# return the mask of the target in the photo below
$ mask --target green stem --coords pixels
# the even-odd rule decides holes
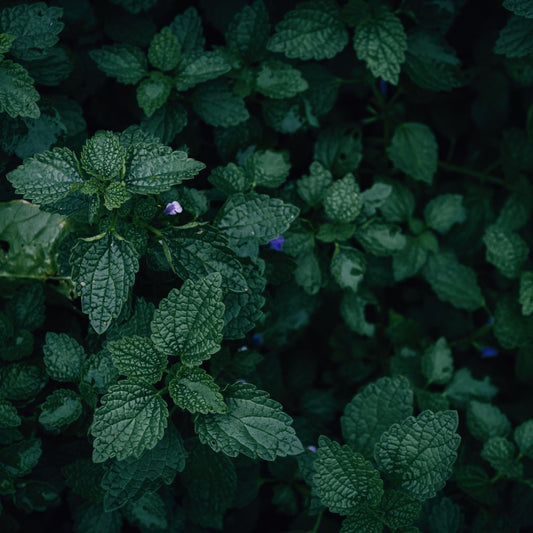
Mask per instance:
[[[319,529],[322,519],[324,511],[323,509],[318,515],[315,523],[313,529],[308,532],[309,533],[317,533]]]
[[[158,397],[159,396],[163,396],[162,395],[168,392],[168,386],[166,386],[164,387],[157,392]]]
[[[143,227],[151,232],[159,238],[163,237],[163,233],[162,231],[143,221],[138,220],[140,221],[135,222],[142,227]]]
[[[443,162],[439,162],[438,165],[441,168],[450,172],[453,172],[469,176],[474,177],[483,182],[490,182],[511,190],[511,186],[500,179],[490,175],[464,167],[448,163]]]

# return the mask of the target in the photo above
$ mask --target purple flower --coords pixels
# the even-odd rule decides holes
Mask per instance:
[[[177,214],[182,212],[183,210],[182,206],[180,205],[178,201],[174,201],[172,202],[167,204],[166,209],[165,207],[164,213],[168,215],[177,215]]]
[[[481,348],[481,357],[486,358],[494,357],[494,356],[498,355],[499,351],[496,347],[486,346]]]
[[[269,245],[270,249],[281,251],[283,247],[284,239],[285,238],[281,235],[276,238],[270,241],[269,240]]]
[[[388,94],[387,93],[387,83],[381,77],[378,82],[378,87],[380,92],[384,95]]]
[[[263,344],[264,342],[262,335],[256,333],[252,336],[251,343],[254,346],[259,346]]]
[[[311,445],[310,445],[306,448],[309,450],[316,453],[317,449],[315,446]]]
[[[494,319],[491,315],[487,321],[486,325],[490,325],[489,326],[493,324],[494,323]]]
[[[238,380],[237,378],[236,383],[247,384],[247,381],[241,378],[239,379]]]

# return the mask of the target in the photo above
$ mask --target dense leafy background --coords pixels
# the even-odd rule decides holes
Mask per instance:
[[[31,3],[4,1],[0,7],[0,517],[1,531],[171,531],[393,532],[525,531],[533,526],[533,289],[531,249],[533,193],[533,12],[530,1],[419,0],[277,1],[68,0]]]

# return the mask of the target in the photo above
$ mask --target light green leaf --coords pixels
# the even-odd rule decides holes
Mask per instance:
[[[291,223],[299,213],[299,209],[291,204],[287,204],[277,198],[272,198],[266,195],[254,193],[244,194],[238,193],[229,197],[218,213],[215,223],[222,231],[232,239],[241,240],[255,239],[261,244],[266,244],[287,230]]]
[[[86,354],[83,348],[75,339],[64,333],[59,334],[52,332],[48,332],[45,339],[45,343],[43,347],[44,361],[48,375],[53,379],[60,382],[75,382],[80,379],[81,371],[86,358]]]
[[[276,457],[284,457],[288,455],[297,455],[303,451],[302,445],[291,425],[292,421],[291,417],[284,413],[280,404],[269,397],[268,393],[257,389],[252,384],[239,384],[231,385],[226,391],[225,398],[228,410],[227,414],[218,414],[200,415],[195,421],[195,429],[202,443],[207,444],[216,452],[222,452],[231,457],[235,457],[241,453],[253,459],[258,458],[269,461],[274,461]]]
[[[202,85],[195,90],[193,97],[193,107],[196,112],[208,125],[226,127],[233,126],[245,121],[249,118],[249,113],[247,109],[243,98],[235,94],[231,88],[225,80],[218,80],[204,85]]]
[[[352,247],[338,247],[335,251],[330,264],[330,271],[333,277],[342,289],[349,289],[356,292],[360,283],[363,279],[366,271],[366,258],[362,252]]]
[[[125,337],[108,343],[107,348],[112,355],[114,364],[121,374],[127,377],[144,381],[148,383],[155,383],[161,379],[163,370],[167,367],[167,358],[164,353],[157,350],[151,340],[148,338],[137,336]]]
[[[413,413],[413,392],[407,379],[403,377],[383,377],[361,389],[346,406],[341,421],[342,434],[345,441],[356,451],[367,457],[372,457],[374,447],[383,433],[394,423],[400,422]]]
[[[504,437],[495,436],[484,442],[481,453],[481,457],[490,463],[491,467],[502,477],[507,478],[521,478],[523,475],[523,466],[516,458],[516,450],[514,444]]]
[[[533,312],[533,272],[529,271],[521,272],[520,277],[519,302],[522,308],[522,314],[529,317]]]
[[[473,378],[468,368],[462,368],[456,371],[452,380],[447,386],[444,393],[445,396],[451,399],[454,405],[459,408],[465,408],[471,397],[482,399],[489,401],[497,394],[498,388],[492,384],[490,378],[485,376],[483,380],[477,380]]]
[[[342,51],[348,42],[348,34],[339,18],[339,10],[335,3],[330,0],[322,0],[314,2],[307,2],[299,4],[295,9],[290,11],[284,16],[283,20],[276,25],[276,30],[266,46],[270,51],[283,53],[289,58],[296,58],[304,60],[315,59],[315,60],[330,59]]]
[[[516,15],[528,18],[533,18],[533,6],[529,0],[504,0],[502,6],[512,12]]]
[[[511,279],[519,277],[521,268],[529,253],[529,249],[527,244],[517,233],[509,231],[495,224],[486,228],[483,238],[483,241],[486,247],[486,257],[487,261],[497,267],[501,274]]]
[[[533,458],[533,419],[529,419],[514,429],[514,439],[517,444],[520,451],[524,455],[530,458]]]
[[[152,71],[147,79],[146,77],[138,86],[136,93],[138,105],[143,110],[147,117],[150,117],[153,113],[164,105],[170,95],[172,88],[172,79],[158,71]]]
[[[186,450],[181,436],[173,425],[169,425],[162,438],[152,449],[145,450],[139,458],[129,457],[120,461],[115,460],[105,464],[105,471],[101,484],[105,491],[104,500],[104,507],[107,513],[123,507],[126,503],[137,501],[143,493],[157,491],[163,484],[168,485],[172,484],[177,473],[184,470],[188,454]]]
[[[427,379],[428,383],[433,383],[441,385],[448,383],[452,378],[454,371],[452,352],[447,343],[445,337],[440,337],[436,342],[431,345],[425,350],[421,360],[421,366],[422,372]]]
[[[369,11],[365,17],[359,20],[355,28],[353,39],[353,45],[359,59],[365,61],[374,77],[379,77],[394,85],[398,84],[401,65],[405,60],[405,52],[407,48],[407,38],[402,24],[396,15],[384,9],[376,9],[371,16]]]
[[[342,446],[321,434],[318,440],[319,445],[314,463],[315,473],[313,477],[313,483],[314,489],[324,505],[328,507],[329,511],[343,515],[350,515],[360,504],[365,504],[371,507],[378,505],[383,495],[383,482],[378,471],[360,454],[352,450],[346,445]]]
[[[203,33],[202,21],[200,15],[195,7],[188,7],[183,13],[176,16],[169,26],[170,30],[178,39],[182,53],[194,51],[202,51],[205,45],[205,40]]]
[[[99,131],[91,138],[87,140],[82,150],[81,157],[81,166],[90,174],[108,179],[112,179],[119,175],[123,171],[125,164],[125,149],[120,144],[119,138],[110,131]]]
[[[27,117],[37,119],[40,115],[40,111],[36,102],[41,98],[34,86],[34,80],[23,66],[10,60],[4,60],[0,62],[0,112],[4,112],[14,118],[19,117]]]
[[[342,178],[333,182],[326,190],[324,194],[323,200],[326,217],[334,222],[347,223],[354,221],[361,212],[363,205],[358,184],[352,174],[348,174]]]
[[[104,45],[102,48],[89,51],[89,55],[96,63],[99,69],[109,77],[117,79],[118,82],[133,85],[138,83],[148,72],[146,55],[140,48],[127,44],[118,44],[114,45]]]
[[[484,299],[478,284],[476,274],[474,270],[464,265],[460,264],[452,254],[446,253],[435,253],[430,255],[422,271],[424,276],[441,301],[448,302],[460,309],[465,309],[471,311],[477,309],[483,305]]]
[[[494,47],[495,54],[502,54],[510,58],[522,58],[533,54],[533,19],[513,15],[507,22],[501,31]]]
[[[258,92],[270,98],[278,99],[289,98],[295,96],[308,88],[308,84],[299,70],[294,68],[289,64],[274,60],[269,60],[262,63],[261,64],[257,73],[256,82],[256,88]]]
[[[224,54],[216,51],[203,51],[199,52],[191,52],[183,54],[177,68],[175,88],[179,91],[185,91],[199,84],[216,78],[231,70],[231,65],[227,60]]]
[[[170,147],[154,144],[139,143],[133,147],[127,161],[127,171],[124,179],[128,188],[132,192],[140,194],[151,194],[163,192],[184,181],[192,178],[205,168],[205,164],[188,157],[184,151],[173,151]]]
[[[477,439],[484,442],[493,437],[497,436],[504,437],[510,433],[511,429],[511,425],[509,420],[505,414],[497,407],[488,403],[471,400],[469,403],[466,415],[466,424],[471,434]]]
[[[78,419],[82,413],[82,405],[80,397],[74,391],[67,389],[56,389],[52,394],[48,395],[44,403],[40,405],[41,411],[38,420],[47,431],[57,431]]]
[[[242,167],[238,166],[234,163],[230,163],[225,166],[221,166],[214,168],[208,178],[209,182],[215,187],[221,190],[228,195],[229,195],[239,192],[245,192],[251,188],[252,184],[252,178],[246,173]]]
[[[456,223],[461,223],[465,221],[466,217],[466,213],[462,203],[463,199],[462,195],[456,194],[443,194],[433,198],[426,206],[424,210],[424,215],[427,226],[442,234],[448,232],[452,225]]]
[[[400,124],[396,129],[392,138],[390,146],[387,149],[387,154],[394,167],[415,179],[421,181],[431,184],[435,173],[437,169],[438,157],[438,146],[434,135],[430,128],[423,124],[411,122]]]
[[[79,170],[79,163],[74,153],[67,148],[54,148],[53,150],[38,154],[25,160],[23,164],[7,174],[7,178],[13,185],[17,193],[40,204],[49,204],[64,198],[76,184],[84,183]]]
[[[400,424],[393,424],[381,437],[375,448],[374,456],[379,468],[390,476],[409,494],[415,498],[423,500],[434,497],[439,490],[443,488],[447,479],[451,476],[461,438],[456,432],[458,425],[458,416],[456,411],[442,411],[435,413],[428,411],[423,411],[416,417],[409,417]]]
[[[20,426],[22,422],[20,417],[18,414],[16,407],[11,404],[11,402],[5,399],[0,399],[0,429],[12,428]]]
[[[361,243],[367,252],[379,257],[391,255],[401,250],[405,247],[407,240],[405,235],[401,231],[400,227],[380,219],[376,219],[370,224],[358,229],[355,235],[356,239]]]
[[[130,289],[134,283],[135,275],[139,268],[137,254],[133,246],[113,233],[108,233],[104,237],[90,241],[79,240],[77,245],[73,248],[70,260],[72,267],[72,279],[81,298],[83,312],[88,314],[92,325],[96,332],[100,334],[107,330],[112,320],[120,315],[122,308],[128,297]]]
[[[15,401],[24,401],[32,399],[43,389],[48,379],[39,367],[22,362],[17,362],[4,367],[0,369],[0,398]]]
[[[317,207],[322,202],[325,192],[332,183],[333,182],[331,172],[325,168],[320,162],[314,160],[309,167],[310,175],[303,175],[297,182],[297,191],[301,198],[309,205],[313,207]]]
[[[151,64],[157,69],[164,72],[171,70],[176,67],[180,59],[181,49],[178,39],[168,27],[164,27],[159,33],[155,34],[151,41],[148,53],[148,58]]]
[[[245,170],[247,174],[251,179],[253,184],[270,188],[278,188],[285,182],[289,174],[291,166],[287,152],[278,152],[266,149],[253,152],[246,160],[245,165]]]
[[[152,449],[163,436],[167,426],[168,410],[166,403],[152,386],[127,380],[122,380],[109,388],[108,392],[101,398],[101,405],[96,409],[90,431],[94,438],[92,459],[96,464],[114,457],[120,461],[130,457],[139,458],[144,451]]]
[[[428,252],[419,239],[408,236],[407,235],[405,247],[392,255],[393,263],[393,272],[395,281],[400,281],[416,275],[424,265],[426,262]]]
[[[212,377],[204,370],[200,368],[192,368],[182,367],[175,378],[169,382],[169,393],[176,405],[192,413],[200,413],[204,414],[213,413],[227,413],[227,408],[219,388]]]
[[[224,306],[222,302],[221,275],[217,273],[213,273],[195,282],[186,279],[180,290],[172,289],[167,298],[163,299],[156,310],[151,324],[152,334],[152,341],[159,350],[170,355],[180,356],[183,363],[188,366],[197,366],[219,350],[222,336]]]

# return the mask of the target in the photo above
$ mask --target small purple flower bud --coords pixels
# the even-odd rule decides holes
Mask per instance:
[[[257,333],[252,336],[251,342],[253,346],[259,346],[263,344],[264,342],[263,336]]]
[[[316,452],[315,453],[317,452],[317,448],[315,446],[311,445],[306,448],[312,452]]]
[[[241,378],[239,379],[238,380],[237,378],[236,383],[247,384],[247,381]]]
[[[388,94],[387,93],[387,83],[381,77],[378,82],[378,87],[380,92],[384,95]]]
[[[493,324],[494,323],[494,319],[491,315],[487,321],[486,325],[490,325],[489,326]]]
[[[165,214],[170,215],[176,215],[182,212],[183,210],[182,206],[180,205],[178,201],[174,201],[166,205],[164,212]]]
[[[481,357],[486,358],[494,357],[494,356],[498,355],[499,351],[496,347],[486,346],[481,348]]]
[[[270,241],[269,242],[269,248],[277,251],[281,251],[283,247],[284,240],[285,240],[283,236],[281,235],[276,238]]]

